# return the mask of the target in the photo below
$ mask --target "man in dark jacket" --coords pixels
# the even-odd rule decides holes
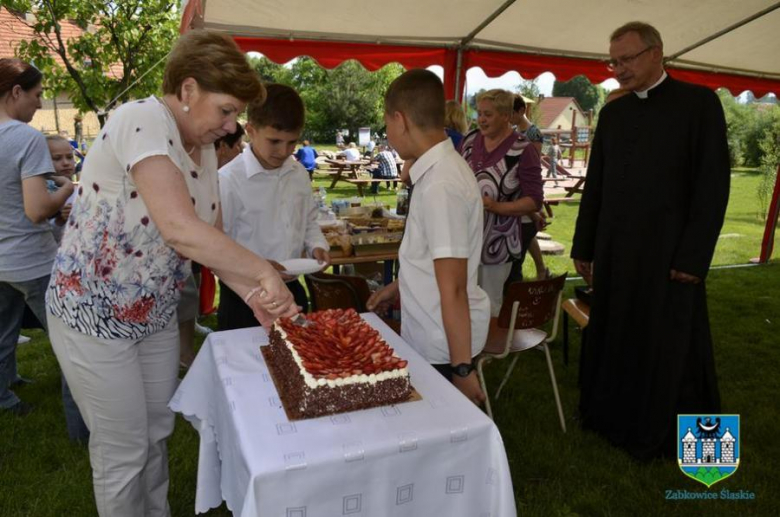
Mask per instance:
[[[633,92],[606,105],[600,113],[571,253],[577,271],[594,287],[591,315],[581,359],[581,394],[580,409],[584,427],[595,431],[637,458],[645,459],[662,455],[675,455],[677,413],[713,414],[721,410],[706,304],[705,280],[725,214],[729,191],[730,173],[725,121],[719,98],[712,90],[670,78],[663,69],[663,43],[656,28],[634,21],[616,30],[610,38],[610,67],[623,88]]]

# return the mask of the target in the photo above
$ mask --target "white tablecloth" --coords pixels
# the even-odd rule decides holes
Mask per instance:
[[[288,422],[259,348],[268,342],[262,327],[210,334],[169,405],[184,415],[200,433],[196,512],[201,513],[220,505],[224,498],[234,515],[286,517],[385,516],[511,517],[516,515],[511,479],[502,439],[494,423],[455,389],[375,315],[366,313],[363,317],[379,331],[400,356],[408,360],[412,383],[424,400],[303,421]]]

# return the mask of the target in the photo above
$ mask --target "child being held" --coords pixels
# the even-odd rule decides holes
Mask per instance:
[[[54,169],[54,176],[59,176],[72,180],[75,173],[75,161],[73,149],[68,140],[62,136],[56,135],[49,135],[46,138]],[[64,227],[69,217],[76,194],[75,189],[56,216],[50,220],[53,230],[54,237],[59,245],[64,231]],[[55,192],[59,188],[53,179],[47,179],[47,190],[51,193]]]

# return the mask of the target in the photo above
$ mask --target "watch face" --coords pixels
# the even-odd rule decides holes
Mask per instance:
[[[453,367],[453,373],[460,377],[466,377],[473,371],[473,367],[471,365],[463,363]]]

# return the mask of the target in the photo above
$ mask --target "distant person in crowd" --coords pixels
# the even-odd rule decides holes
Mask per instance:
[[[481,405],[486,398],[473,367],[473,358],[481,352],[486,341],[490,318],[489,299],[477,283],[482,245],[483,210],[481,196],[473,173],[455,149],[444,131],[444,90],[441,80],[429,70],[414,69],[406,72],[391,83],[385,96],[385,119],[389,141],[405,161],[403,179],[411,184],[410,208],[399,254],[400,268],[399,279],[373,294],[367,303],[369,310],[383,310],[400,299],[402,315],[402,336],[406,341],[470,400]]]
[[[547,155],[549,163],[549,169],[548,167],[547,177],[558,178],[557,169],[558,161],[562,158],[561,150],[557,136],[552,136],[550,144],[548,148]]]
[[[67,139],[58,135],[48,135],[46,139],[52,162],[54,169],[54,175],[64,177],[72,181],[75,173],[75,167],[74,150]],[[69,217],[76,195],[74,191],[70,196],[57,214],[50,221],[55,239],[58,244],[61,242],[64,227]],[[56,192],[59,187],[52,178],[47,181],[47,187],[50,192]]]
[[[502,303],[504,285],[511,271],[513,259],[520,259],[523,251],[521,226],[522,216],[529,216],[541,210],[543,199],[540,158],[537,148],[527,139],[511,128],[510,121],[515,96],[505,90],[495,89],[483,93],[477,97],[477,107],[479,128],[466,135],[461,145],[461,153],[475,174],[482,194],[485,213],[484,218],[484,236],[479,274],[480,284],[490,298],[491,314],[497,318]]]
[[[371,172],[373,179],[383,179],[388,181],[386,182],[387,188],[391,188],[391,180],[398,179],[398,168],[397,163],[393,154],[385,145],[379,145],[379,151],[373,160],[376,166]],[[380,183],[374,182],[371,186],[370,192],[376,196]],[[397,182],[392,181],[393,184]]]
[[[453,143],[455,149],[458,149],[464,135],[467,131],[467,120],[466,115],[460,103],[454,100],[447,100],[445,106],[445,131],[447,135]]]
[[[542,150],[543,136],[538,127],[527,118],[527,105],[522,95],[516,94],[513,100],[513,108],[512,115],[509,122],[514,126],[516,131],[526,137],[536,148],[538,153],[541,155]]]
[[[30,309],[44,328],[48,329],[44,298],[57,248],[57,243],[48,220],[57,215],[73,192],[73,184],[68,177],[54,174],[55,170],[46,140],[42,134],[28,125],[37,110],[41,108],[42,82],[43,76],[37,68],[19,59],[1,58],[0,63],[0,157],[0,190],[2,197],[0,208],[0,410],[22,416],[28,414],[34,407],[21,399],[9,388],[26,380],[17,374],[16,348],[26,306]],[[62,396],[69,437],[75,441],[86,440],[86,428],[73,399],[68,385],[62,377]],[[52,193],[47,187],[47,177],[57,187]]]
[[[313,172],[317,165],[316,160],[319,156],[315,148],[313,148],[308,140],[303,140],[302,145],[295,153],[294,157],[304,168],[307,172],[311,181],[313,174]]]
[[[74,138],[76,142],[80,142],[84,140],[83,127],[83,117],[79,114],[74,115]]]
[[[677,455],[677,414],[718,414],[721,410],[707,310],[705,281],[725,215],[729,195],[730,169],[726,124],[720,99],[712,89],[676,80],[664,71],[663,41],[657,29],[645,23],[631,22],[615,30],[610,37],[609,65],[622,88],[632,92],[607,104],[600,112],[571,251],[577,271],[593,288],[590,317],[581,357],[581,410],[583,428],[593,430],[637,459]],[[655,187],[650,195],[649,177]]]
[[[236,122],[236,131],[225,135],[214,142],[218,163],[218,168],[222,167],[240,155],[243,149],[243,139],[245,132],[241,124]]]
[[[312,189],[308,174],[302,164],[294,159],[292,154],[304,128],[305,112],[303,101],[294,89],[280,84],[268,84],[266,102],[251,102],[247,111],[247,131],[250,143],[241,156],[220,170],[220,194],[223,210],[223,223],[226,233],[245,247],[270,260],[279,269],[298,306],[307,311],[308,303],[306,292],[297,277],[285,275],[280,262],[301,257],[303,253],[319,262],[325,269],[330,263],[329,246],[317,222],[318,209],[312,197]],[[238,295],[228,286],[220,282],[220,306],[218,320],[220,331],[257,326],[256,320]]]
[[[93,142],[82,175],[76,201],[56,258],[47,295],[49,329],[54,350],[90,430],[89,448],[96,506],[99,516],[169,516],[168,489],[167,440],[174,428],[174,415],[167,406],[178,383],[180,346],[176,313],[180,292],[190,272],[191,259],[210,268],[251,306],[259,321],[268,325],[277,317],[297,314],[294,301],[273,265],[233,241],[216,226],[221,220],[214,140],[236,130],[236,119],[247,103],[265,94],[258,77],[234,42],[223,35],[196,29],[181,36],[167,58],[161,96],[126,103],[117,109]]]
[[[372,138],[371,138],[368,143],[366,147],[366,155],[369,159],[374,156],[373,155],[374,151],[376,147],[376,143],[374,139]]]
[[[514,260],[510,274],[505,284],[505,291],[510,283],[523,280],[523,265],[526,254],[531,255],[536,271],[536,279],[541,280],[550,276],[549,270],[546,266],[536,234],[547,226],[543,211],[541,211],[522,217],[521,223],[522,239],[522,250],[520,258]],[[513,109],[510,123],[514,126],[516,131],[522,135],[533,144],[541,156],[542,150],[543,137],[537,126],[532,123],[527,117],[527,105],[522,95],[515,94],[513,102]]]
[[[355,142],[350,142],[347,147],[342,153],[347,161],[356,161],[360,160],[361,156],[359,151],[356,146]]]
[[[336,136],[336,145],[339,150],[343,150],[345,147],[345,142],[343,134],[341,131],[337,131]]]

